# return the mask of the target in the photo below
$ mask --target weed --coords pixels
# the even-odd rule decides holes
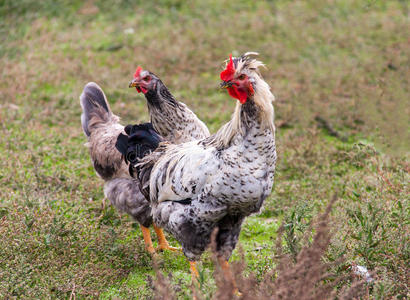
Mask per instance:
[[[340,197],[332,212],[330,245],[322,256],[324,261],[335,262],[343,255],[345,262],[329,269],[334,279],[343,278],[353,264],[366,265],[375,280],[367,297],[377,299],[408,298],[408,267],[409,183],[408,140],[409,59],[408,34],[409,30],[408,5],[407,1],[321,1],[193,1],[189,2],[169,0],[137,2],[125,0],[61,1],[5,0],[0,5],[0,263],[0,298],[148,298],[152,296],[156,274],[151,259],[144,249],[141,233],[128,216],[121,216],[112,208],[101,209],[102,183],[96,176],[89,158],[80,124],[81,109],[78,100],[85,83],[93,80],[102,86],[114,112],[122,117],[124,124],[147,121],[146,103],[142,96],[129,89],[128,85],[137,64],[159,75],[176,97],[194,110],[214,133],[229,118],[236,103],[218,89],[218,75],[222,61],[231,53],[235,54],[256,50],[269,68],[262,72],[276,97],[275,108],[277,131],[278,164],[274,192],[265,202],[262,212],[245,220],[240,238],[243,254],[236,250],[231,259],[247,280],[242,283],[250,298],[255,295],[269,273],[269,287],[279,277],[277,236],[279,225],[284,223],[281,244],[293,272],[299,268],[299,254],[315,243],[310,233],[318,231],[311,221],[325,206],[323,199],[330,199],[336,191]],[[188,299],[191,295],[189,268],[184,257],[173,253],[161,253],[158,266],[177,298]],[[200,294],[210,298],[218,293],[211,255],[204,255],[201,263]],[[350,277],[340,281],[335,290],[341,295],[344,288],[352,287]]]
[[[242,295],[235,295],[232,278],[228,278],[226,273],[222,271],[216,252],[215,242],[211,243],[214,264],[216,265],[214,275],[216,286],[216,291],[212,296],[209,292],[205,293],[193,284],[192,292],[196,299],[235,299],[332,299],[336,296],[340,299],[351,299],[359,297],[365,293],[364,280],[346,284],[338,290],[334,288],[347,277],[346,275],[330,273],[330,268],[342,263],[344,259],[340,259],[336,262],[327,263],[322,259],[330,243],[329,216],[332,206],[336,199],[330,202],[324,213],[319,217],[315,227],[316,232],[310,245],[304,247],[298,252],[295,260],[289,255],[282,255],[282,234],[285,227],[281,227],[277,240],[275,253],[279,253],[279,258],[275,268],[270,272],[266,273],[262,281],[258,282],[254,273],[244,275],[246,265],[243,254],[241,260],[235,263],[231,268]],[[165,281],[162,272],[157,270],[156,291],[157,299],[176,299],[172,294],[172,285],[169,281]]]

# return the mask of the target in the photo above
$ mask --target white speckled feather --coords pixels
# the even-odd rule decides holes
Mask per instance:
[[[258,211],[270,193],[273,185],[276,158],[273,96],[268,85],[262,78],[257,68],[263,64],[246,55],[235,59],[237,77],[246,73],[255,90],[243,105],[238,103],[231,120],[215,134],[202,140],[175,145],[163,144],[155,151],[141,160],[137,167],[140,171],[140,178],[149,181],[141,183],[149,189],[149,197],[152,203],[152,210],[154,221],[175,236],[182,245],[185,255],[191,260],[198,259],[210,240],[210,236],[214,228],[218,226],[217,245],[219,254],[229,257],[236,244],[243,218]]]

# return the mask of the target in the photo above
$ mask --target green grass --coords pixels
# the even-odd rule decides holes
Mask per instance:
[[[95,81],[103,87],[113,110],[125,123],[147,121],[145,100],[127,87],[137,64],[159,75],[178,99],[188,104],[214,132],[229,119],[235,102],[217,89],[222,61],[231,53],[236,55],[246,51],[258,51],[268,68],[262,72],[277,98],[275,105],[277,131],[278,163],[274,190],[260,214],[247,218],[232,260],[240,260],[242,247],[247,266],[244,272],[255,273],[259,280],[275,266],[275,242],[280,224],[284,225],[283,242],[285,251],[294,257],[307,242],[312,222],[336,193],[338,198],[332,212],[332,240],[325,259],[332,262],[344,254],[346,261],[335,273],[347,274],[351,264],[365,265],[373,272],[374,282],[369,288],[369,298],[407,298],[409,211],[409,130],[408,105],[410,81],[409,10],[407,1],[349,0],[327,1],[195,1],[191,2],[167,0],[157,2],[111,1],[17,1],[0,1],[0,234],[0,298],[69,298],[72,293],[81,298],[146,298],[151,296],[155,274],[151,259],[144,249],[141,233],[128,216],[119,214],[111,207],[102,208],[103,183],[95,174],[90,161],[80,123],[81,110],[78,98],[87,81]],[[190,298],[188,263],[182,255],[162,252],[158,257],[159,268],[168,276],[180,298]],[[210,297],[215,291],[212,260],[207,252],[200,263],[202,291]],[[318,115],[325,121],[325,125],[314,120]],[[173,246],[178,243],[170,237]]]

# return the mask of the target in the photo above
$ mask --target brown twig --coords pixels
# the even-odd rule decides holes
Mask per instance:
[[[377,167],[378,174],[380,175],[383,180],[393,191],[398,192],[396,191],[401,192],[401,189],[400,189],[392,184],[388,178],[386,178],[379,167]]]
[[[74,300],[76,299],[75,288],[76,288],[75,281],[73,285],[73,286],[69,300]]]

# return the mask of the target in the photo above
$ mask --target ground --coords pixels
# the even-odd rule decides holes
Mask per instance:
[[[351,0],[319,1],[192,1],[164,0],[156,2],[113,1],[17,1],[0,1],[0,207],[0,298],[68,298],[74,294],[79,298],[150,298],[155,274],[151,257],[146,253],[140,230],[127,215],[121,215],[108,204],[103,210],[103,183],[95,174],[90,161],[80,123],[81,110],[78,98],[86,82],[95,81],[104,89],[114,112],[120,116],[124,124],[148,120],[145,99],[127,86],[138,64],[160,76],[176,97],[194,110],[214,133],[230,116],[236,101],[218,90],[220,66],[230,53],[237,55],[247,51],[257,51],[267,67],[262,73],[275,95],[278,159],[274,190],[259,214],[246,219],[232,261],[240,260],[243,249],[246,271],[262,278],[275,264],[275,242],[280,224],[284,225],[283,243],[285,252],[295,257],[302,247],[310,242],[311,223],[335,194],[338,199],[331,213],[332,240],[324,259],[331,262],[344,255],[346,261],[333,272],[344,274],[355,264],[367,266],[375,281],[369,286],[368,298],[408,298],[409,224],[409,157],[410,39],[410,22],[409,7],[406,1]],[[190,298],[188,261],[180,254],[165,252],[158,255],[159,269],[169,277],[179,298]],[[210,298],[214,293],[213,264],[207,252],[200,263],[201,291]],[[170,237],[171,244],[177,246],[177,242]]]

